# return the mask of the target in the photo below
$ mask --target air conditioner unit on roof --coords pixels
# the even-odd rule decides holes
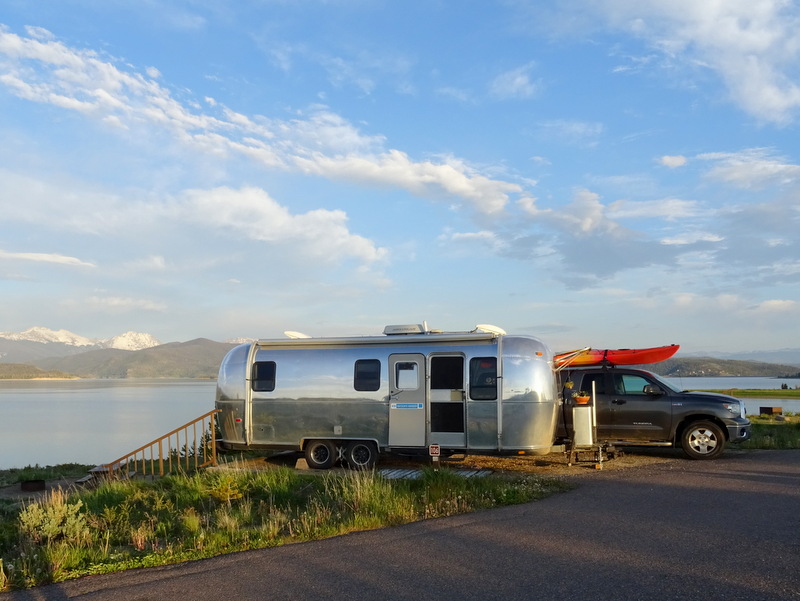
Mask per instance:
[[[383,333],[386,335],[400,335],[423,334],[427,332],[427,328],[422,324],[409,324],[405,325],[387,325],[384,329]]]

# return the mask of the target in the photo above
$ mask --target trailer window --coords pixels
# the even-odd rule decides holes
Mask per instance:
[[[463,357],[457,356],[436,356],[431,358],[431,389],[456,390],[463,390]]]
[[[495,400],[498,398],[497,389],[497,359],[494,357],[484,357],[470,359],[470,398],[474,400]]]
[[[418,364],[415,362],[398,362],[395,366],[395,382],[398,390],[416,390],[420,388],[419,379],[419,375]]]
[[[354,388],[358,391],[377,391],[380,387],[380,379],[381,365],[379,360],[375,359],[359,360],[355,361],[354,376]]]
[[[252,380],[251,385],[253,391],[266,391],[264,392],[274,391],[275,387],[276,365],[275,361],[254,362],[251,376]]]

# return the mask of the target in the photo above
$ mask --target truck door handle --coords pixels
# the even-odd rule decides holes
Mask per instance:
[[[624,399],[616,399],[612,400],[612,403],[617,405],[621,405],[626,403],[626,400]]]

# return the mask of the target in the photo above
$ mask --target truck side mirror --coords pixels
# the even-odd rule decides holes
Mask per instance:
[[[659,387],[655,385],[646,385],[643,390],[645,394],[653,396],[660,396],[664,394],[664,391]]]

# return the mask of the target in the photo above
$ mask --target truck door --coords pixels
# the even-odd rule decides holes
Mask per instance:
[[[465,372],[464,368],[465,360],[462,355],[432,355],[430,359],[430,373],[429,444],[438,444],[445,447],[456,448],[466,446],[465,425]]]
[[[389,412],[389,447],[424,447],[426,443],[426,433],[425,386],[426,380],[425,357],[421,354],[392,354],[389,358],[390,407]]]
[[[645,393],[645,387],[652,385],[659,387],[657,383],[639,374],[615,373],[612,370],[611,375],[613,386],[611,393],[611,411],[612,415],[611,438],[618,440],[643,441],[666,441],[671,439],[672,404],[670,397],[666,394],[657,395]]]

